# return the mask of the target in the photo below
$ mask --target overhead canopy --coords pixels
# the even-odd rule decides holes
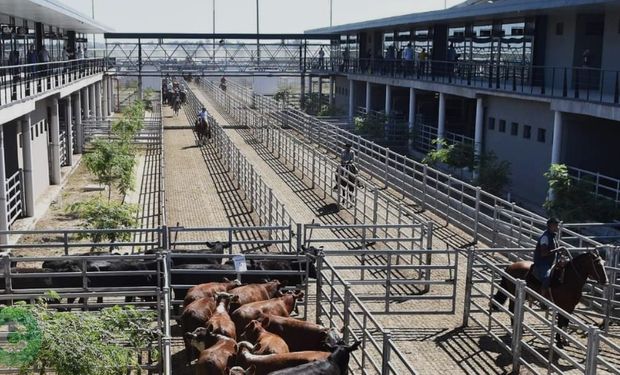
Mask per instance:
[[[344,33],[372,29],[378,29],[418,24],[430,24],[438,22],[442,22],[468,20],[473,21],[488,19],[492,17],[522,17],[537,14],[543,14],[549,10],[560,8],[564,9],[599,6],[609,4],[618,4],[617,0],[469,0],[444,10],[409,14],[386,18],[310,30],[305,33]]]
[[[81,13],[55,0],[0,0],[0,13],[19,18],[37,22],[67,30],[72,30],[81,33],[95,33],[97,34],[112,31],[109,27],[101,24],[88,16]]]

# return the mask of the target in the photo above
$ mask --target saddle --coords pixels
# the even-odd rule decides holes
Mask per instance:
[[[550,287],[554,287],[562,284],[564,280],[563,280],[565,264],[564,262],[558,262],[552,267],[550,279]],[[528,272],[525,277],[526,282],[529,287],[537,289],[540,289],[542,283],[536,278],[534,270],[534,264],[532,264]]]

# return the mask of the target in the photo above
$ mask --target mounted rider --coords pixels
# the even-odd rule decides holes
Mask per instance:
[[[533,268],[534,275],[541,283],[541,292],[542,296],[553,301],[550,288],[551,276],[553,268],[558,261],[558,254],[567,250],[563,247],[559,246],[557,239],[557,235],[559,227],[559,221],[555,218],[550,218],[547,222],[547,228],[538,240],[536,246],[534,253]]]
[[[355,152],[351,149],[352,145],[350,142],[346,142],[342,151],[340,155],[340,167],[354,174],[358,173],[357,172],[356,161],[356,156]],[[338,183],[332,188],[335,190],[338,188],[339,184]]]

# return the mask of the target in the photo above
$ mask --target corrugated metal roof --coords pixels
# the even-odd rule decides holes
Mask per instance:
[[[113,31],[112,29],[81,13],[56,0],[0,0],[0,13],[15,17],[42,23],[67,30],[73,30],[80,33],[101,33]]]
[[[523,16],[533,14],[541,14],[550,9],[601,5],[611,3],[619,4],[617,0],[469,0],[444,10],[409,14],[336,26],[309,30],[305,33],[340,33],[370,29],[419,24],[429,24],[442,21],[455,21],[467,19],[474,20],[488,18],[495,16]]]

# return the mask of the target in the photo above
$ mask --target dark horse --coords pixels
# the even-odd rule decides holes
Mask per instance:
[[[355,195],[355,190],[358,185],[358,168],[352,163],[348,163],[338,167],[336,174],[336,179],[337,185],[339,189],[340,203],[349,202],[348,205],[351,206],[353,199]]]
[[[559,277],[560,272],[556,272],[552,275],[551,290],[552,297],[555,304],[570,314],[573,313],[582,296],[582,290],[588,278],[592,278],[602,285],[608,285],[608,278],[604,266],[603,261],[597,250],[593,250],[580,254],[569,261],[564,267],[563,282],[560,282]],[[540,294],[540,284],[530,272],[533,263],[529,261],[520,261],[512,264],[506,268],[506,272],[511,276],[515,278],[527,281],[527,286]],[[505,289],[514,296],[515,290],[515,284],[503,277],[500,286]],[[508,297],[507,295],[499,291],[492,298],[502,306]],[[560,314],[558,317],[558,327],[563,330],[568,326],[569,322],[567,318]],[[560,334],[556,334],[557,346],[561,348],[567,343]],[[514,310],[514,301],[511,300],[509,304],[510,311]]]
[[[198,139],[197,143],[200,147],[200,145],[204,145],[211,137],[211,131],[210,126],[208,123],[208,121],[204,121],[200,118],[198,118],[195,123],[195,129]]]

